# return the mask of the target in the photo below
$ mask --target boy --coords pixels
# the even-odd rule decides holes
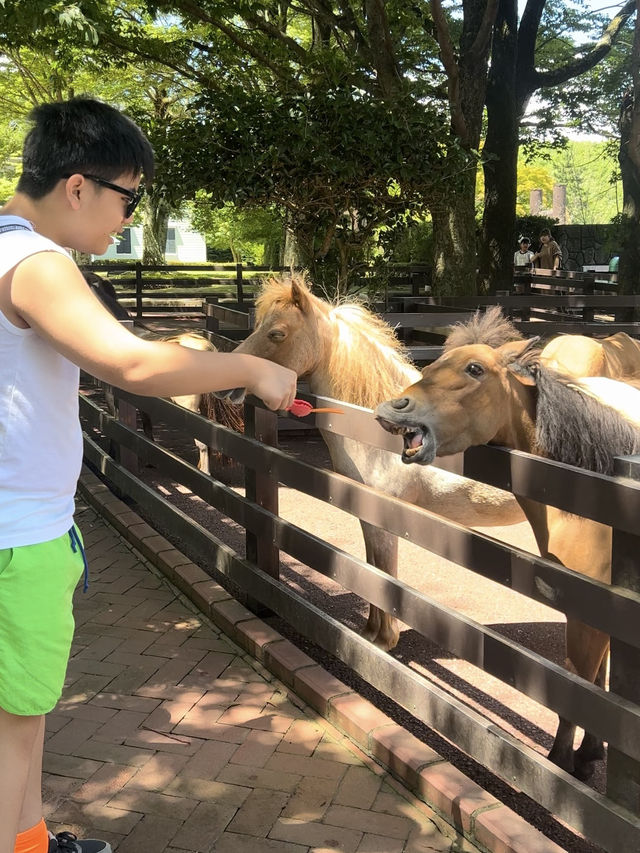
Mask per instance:
[[[86,97],[36,107],[23,149],[23,172],[14,195],[0,212],[0,768],[0,853],[110,853],[110,846],[101,840],[78,841],[71,833],[50,836],[42,819],[41,768],[45,714],[54,707],[61,693],[73,631],[72,594],[82,570],[84,557],[73,519],[73,499],[83,453],[77,401],[79,367],[116,386],[147,395],[173,396],[245,386],[273,409],[287,409],[295,399],[296,373],[251,355],[202,352],[166,343],[144,341],[130,333],[106,311],[88,287],[64,246],[99,255],[105,252],[113,236],[129,224],[139,200],[141,175],[149,181],[153,174],[153,153],[149,143],[135,123],[108,105]]]
[[[534,253],[530,251],[530,239],[527,237],[520,237],[519,242],[519,249],[514,254],[514,266],[517,270],[518,267],[525,267],[531,264]]]

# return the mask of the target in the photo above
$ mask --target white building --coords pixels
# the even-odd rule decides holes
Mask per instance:
[[[168,224],[165,257],[167,263],[175,262],[192,263],[206,262],[206,246],[204,238],[200,233],[192,230],[189,222],[185,220],[170,220]],[[142,225],[126,227],[118,243],[111,245],[103,255],[93,257],[102,260],[141,260],[143,253]]]

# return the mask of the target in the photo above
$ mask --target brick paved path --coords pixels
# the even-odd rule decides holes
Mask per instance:
[[[64,696],[48,720],[44,768],[45,813],[51,830],[69,828],[81,835],[105,838],[121,853],[176,853],[191,851],[226,853],[351,853],[424,853],[477,850],[449,826],[224,635],[79,498],[77,520],[84,535],[91,571],[90,591],[76,593],[76,635]]]

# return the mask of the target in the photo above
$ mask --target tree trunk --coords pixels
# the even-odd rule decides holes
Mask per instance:
[[[618,289],[620,293],[640,293],[640,92],[629,92],[624,96],[620,116],[620,144],[619,159],[623,188],[622,250],[620,257],[618,277]]]
[[[475,171],[470,171],[464,180],[464,185],[431,206],[433,225],[434,253],[434,265],[432,281],[432,293],[438,297],[476,295],[476,226],[474,201],[475,197]]]
[[[477,246],[475,212],[476,168],[472,158],[479,147],[486,93],[488,60],[496,8],[490,0],[463,0],[463,21],[457,58],[439,0],[432,0],[431,9],[434,17],[441,58],[448,78],[448,92],[452,134],[456,136],[460,148],[469,153],[469,163],[454,187],[450,187],[428,203],[433,218],[434,250],[433,289],[436,296],[476,295]]]
[[[515,250],[515,215],[517,191],[517,167],[519,143],[519,118],[516,93],[517,31],[517,6],[515,0],[500,0],[495,26],[486,101],[487,109],[487,134],[483,150],[485,189],[484,210],[479,263],[481,289],[493,293],[498,289],[510,290],[513,280],[513,254]]]
[[[143,223],[143,264],[148,265],[161,266],[165,264],[165,251],[167,236],[168,221],[170,213],[170,207],[163,198],[151,195],[146,198],[142,211]]]

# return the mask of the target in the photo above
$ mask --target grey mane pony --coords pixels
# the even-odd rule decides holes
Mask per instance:
[[[455,347],[472,344],[484,344],[496,348],[507,342],[520,340],[524,337],[516,328],[509,319],[504,316],[500,306],[492,306],[484,312],[477,310],[471,319],[463,323],[455,323],[443,346],[443,352],[447,352]]]
[[[608,475],[613,474],[613,457],[638,453],[640,449],[640,426],[626,419],[620,412],[577,390],[572,379],[538,365],[536,372],[536,385],[538,393],[536,424],[536,441],[540,454],[558,461]]]

